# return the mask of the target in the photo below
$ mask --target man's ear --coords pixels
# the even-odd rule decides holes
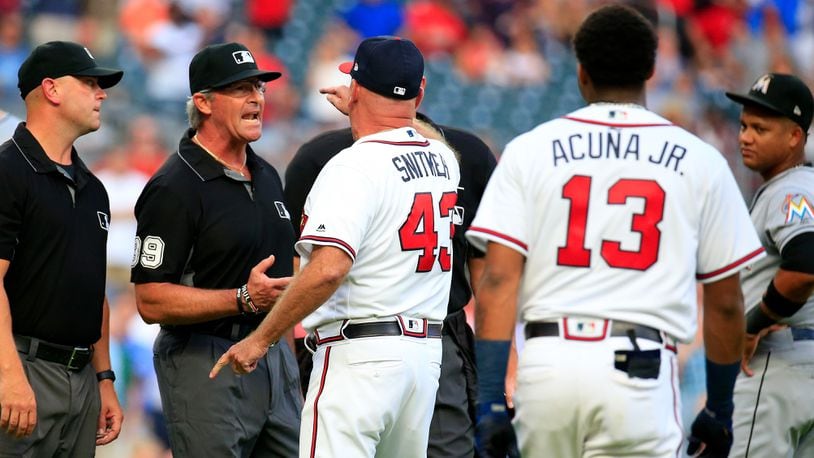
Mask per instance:
[[[212,114],[211,102],[211,98],[204,94],[199,92],[192,95],[193,102],[198,110],[202,113],[208,115]]]

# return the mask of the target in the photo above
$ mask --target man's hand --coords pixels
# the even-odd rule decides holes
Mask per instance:
[[[96,445],[105,445],[115,440],[119,435],[121,430],[123,419],[123,413],[114,388],[113,381],[108,379],[100,381],[99,385],[101,404],[101,408],[98,421],[96,439]]]
[[[11,370],[0,376],[0,429],[18,438],[29,436],[33,431],[37,422],[37,409],[35,395],[21,366],[16,370]]]
[[[326,95],[326,99],[339,111],[343,114],[347,116],[349,112],[350,98],[350,90],[349,86],[333,86],[319,89],[319,92]]]
[[[231,347],[227,352],[223,354],[210,371],[209,378],[214,379],[223,367],[231,364],[233,371],[237,374],[245,374],[251,372],[256,369],[259,359],[263,357],[269,350],[269,345],[260,342],[256,334],[252,333],[244,339]]]
[[[283,293],[290,282],[291,277],[273,278],[267,276],[266,272],[274,263],[276,256],[272,255],[260,261],[255,267],[251,269],[249,278],[247,284],[249,294],[255,306],[261,311],[269,311]]]
[[[763,329],[757,334],[745,334],[743,358],[742,357],[741,368],[743,373],[751,378],[754,374],[753,370],[749,367],[749,363],[754,355],[757,346],[761,338],[762,338],[771,332],[774,332],[786,328],[787,326],[783,324],[776,324]]]
[[[718,418],[714,413],[705,407],[697,416],[691,427],[691,434],[687,450],[687,454],[693,456],[712,458],[727,458],[733,441],[731,426],[731,418]]]
[[[477,415],[477,420],[475,432],[476,451],[479,458],[492,458],[519,457],[515,433],[513,429],[505,402],[494,402],[478,404]]]

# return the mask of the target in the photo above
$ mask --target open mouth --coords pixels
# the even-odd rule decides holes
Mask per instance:
[[[252,113],[247,113],[242,116],[242,119],[245,120],[249,121],[258,122],[260,121],[260,113],[258,112],[250,112]]]

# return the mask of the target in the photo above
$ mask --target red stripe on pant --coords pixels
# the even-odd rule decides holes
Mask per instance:
[[[314,400],[312,435],[312,442],[310,456],[311,458],[315,458],[318,418],[318,402],[324,388],[329,365],[330,354],[332,347],[328,346],[326,349],[325,354],[322,373],[318,392]]]

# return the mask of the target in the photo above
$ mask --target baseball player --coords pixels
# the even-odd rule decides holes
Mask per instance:
[[[814,420],[814,400],[811,383],[814,378],[814,242],[814,169],[805,163],[804,149],[814,110],[811,91],[801,80],[791,75],[771,73],[759,77],[747,94],[726,93],[728,97],[743,106],[739,139],[744,164],[761,175],[765,182],[757,191],[750,208],[751,217],[767,255],[746,271],[742,278],[746,309],[746,336],[742,372],[738,377],[735,390],[734,438],[733,457],[814,457],[814,434],[810,431]]]
[[[638,12],[617,4],[597,9],[584,20],[574,38],[579,86],[588,106],[537,127],[509,142],[484,194],[479,210],[467,235],[471,242],[486,251],[486,267],[477,294],[476,352],[480,392],[476,438],[481,454],[499,457],[512,435],[503,397],[503,380],[517,310],[527,339],[518,361],[514,424],[522,457],[636,456],[641,457],[675,457],[683,440],[678,401],[676,341],[690,341],[696,328],[696,280],[704,284],[704,315],[708,382],[706,407],[693,423],[689,454],[705,443],[704,456],[725,457],[731,444],[732,391],[739,368],[744,327],[738,271],[763,255],[742,198],[724,158],[714,148],[645,108],[645,83],[654,69],[657,41],[653,27]]]
[[[433,128],[459,154],[461,177],[453,222],[456,226],[453,241],[452,283],[447,312],[442,332],[443,353],[439,386],[430,429],[428,457],[472,457],[474,450],[474,414],[476,395],[473,340],[473,335],[463,309],[472,296],[468,274],[472,279],[472,284],[476,284],[482,269],[483,253],[467,244],[464,234],[473,218],[487,181],[497,161],[488,146],[473,134],[460,129],[436,125],[422,113],[417,113],[418,129]],[[306,198],[317,176],[327,162],[339,152],[353,144],[351,129],[347,128],[323,133],[301,146],[286,169],[285,192],[287,205],[294,221],[300,221]],[[311,353],[306,351],[300,367],[307,365],[307,371],[300,374],[304,382],[311,369]],[[338,88],[326,88],[322,91],[338,95]],[[338,99],[340,111],[346,111],[343,97]]]
[[[354,60],[339,67],[351,75],[349,114],[355,144],[332,158],[319,175],[307,199],[304,210],[302,235],[296,246],[301,256],[301,269],[258,330],[232,348],[214,366],[212,376],[229,363],[239,374],[253,369],[256,359],[287,329],[304,318],[310,348],[315,349],[313,369],[304,408],[300,442],[300,457],[369,457],[378,456],[425,457],[427,450],[428,433],[438,382],[442,354],[441,331],[450,289],[453,221],[459,172],[454,154],[443,142],[425,139],[413,126],[415,111],[423,96],[423,57],[411,41],[389,37],[373,37],[360,43]]]

